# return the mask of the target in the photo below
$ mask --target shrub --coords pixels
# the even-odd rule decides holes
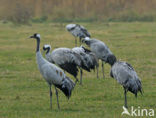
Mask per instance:
[[[32,14],[31,16],[31,12],[29,8],[19,5],[21,4],[16,4],[16,7],[14,12],[11,12],[13,13],[9,16],[8,20],[9,20],[14,23],[17,24],[29,24],[29,22],[31,18]]]
[[[44,23],[43,22],[47,21],[48,17],[49,16],[43,16],[39,18],[34,18],[33,17],[32,22],[40,23]]]

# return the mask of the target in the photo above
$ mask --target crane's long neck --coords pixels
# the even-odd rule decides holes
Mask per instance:
[[[37,40],[37,43],[36,52],[39,52],[40,50],[40,38],[35,39]]]
[[[42,65],[46,62],[42,55],[40,51],[40,38],[36,38],[37,43],[36,52],[36,58],[39,70],[40,70]]]
[[[51,48],[49,46],[46,50],[46,55],[45,55],[47,60],[50,62],[54,62],[52,60],[52,57],[50,52]]]

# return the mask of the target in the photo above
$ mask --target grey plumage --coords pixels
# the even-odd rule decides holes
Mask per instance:
[[[108,55],[112,54],[112,53],[108,47],[105,43],[101,41],[96,39],[92,39],[88,37],[87,37],[82,41],[84,42],[89,46],[92,52],[94,52],[97,58],[102,60],[102,61],[106,62]]]
[[[86,69],[87,67],[89,72],[90,70],[91,69],[95,69],[95,67],[98,67],[98,60],[95,55],[94,53],[82,46],[78,47],[76,47],[72,49],[74,52],[80,55],[82,62],[86,67]]]
[[[78,72],[78,68],[81,67],[81,57],[70,49],[68,48],[59,48],[55,49],[51,52],[50,53],[51,46],[49,45],[44,45],[43,48],[44,51],[48,51],[46,53],[46,58],[49,62],[54,63],[56,64],[64,70],[71,74],[76,78],[76,82],[78,81],[77,76]]]
[[[127,104],[127,95],[126,97],[127,91],[128,91],[132,92],[137,98],[137,93],[140,91],[142,94],[142,86],[141,81],[134,69],[131,65],[126,62],[117,61],[115,56],[113,55],[109,55],[108,58],[107,62],[112,66],[110,74],[111,76],[112,77],[117,80],[118,83],[122,85],[124,89],[125,99],[125,105],[126,109],[128,107]]]
[[[141,82],[137,74],[131,65],[125,62],[118,61],[112,66],[111,70],[111,74],[113,78],[117,80],[117,82],[123,86],[127,90],[131,92],[137,96],[137,92],[139,91],[142,92]]]
[[[104,77],[104,67],[103,62],[106,62],[109,55],[113,54],[105,43],[101,41],[96,39],[92,39],[88,37],[87,37],[85,38],[84,38],[82,42],[83,42],[90,47],[91,50],[94,54],[95,52],[96,57],[100,60],[102,61],[102,65],[103,75],[103,79]]]
[[[88,49],[82,46],[80,47],[83,48],[85,53],[89,55],[88,57],[89,59],[88,58],[89,62],[88,60],[89,63],[87,64],[91,66],[88,68],[93,69],[98,68],[99,64],[98,62],[98,58],[96,57],[95,53],[94,53]]]
[[[35,34],[29,38],[35,38],[37,41],[36,59],[37,60],[38,68],[43,77],[49,85],[50,89],[50,106],[52,109],[52,95],[51,86],[53,85],[55,86],[56,94],[57,98],[58,108],[60,108],[59,106],[58,97],[58,93],[56,87],[60,89],[68,98],[71,96],[71,93],[74,88],[75,84],[74,83],[71,79],[67,77],[63,71],[63,70],[56,66],[57,65],[52,64],[45,59],[43,57],[41,53],[39,47],[40,49],[40,35],[38,34]]]
[[[71,50],[73,51],[79,55],[80,55],[82,63],[80,64],[82,64],[81,67],[89,72],[90,72],[91,69],[95,69],[95,66],[97,69],[98,65],[98,60],[94,54],[95,53],[93,53],[89,50],[88,50],[82,46],[78,47],[76,47]],[[81,74],[80,77],[80,84],[82,84],[82,69],[80,69]]]
[[[76,37],[78,37],[80,41],[81,44],[81,39],[87,37],[91,37],[90,33],[82,26],[78,24],[68,24],[66,27],[67,31],[71,33],[75,38],[75,44],[77,47],[77,42]]]

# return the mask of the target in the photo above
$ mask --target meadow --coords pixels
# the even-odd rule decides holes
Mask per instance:
[[[52,49],[60,47],[67,47],[71,48],[74,47],[74,37],[66,31],[65,28],[66,23],[41,23],[43,24],[35,23],[29,26],[23,25],[19,26],[9,23],[6,24],[0,23],[0,118],[71,118],[87,118],[85,117],[94,118],[114,118],[127,117],[126,115],[120,116],[123,110],[122,107],[124,104],[124,94],[122,86],[109,76],[110,68],[109,64],[105,64],[105,79],[102,79],[101,66],[100,67],[100,77],[98,80],[94,71],[90,73],[84,72],[83,86],[77,85],[75,88],[69,101],[60,90],[59,95],[61,109],[58,111],[54,87],[53,88],[53,109],[49,109],[49,89],[47,84],[40,74],[37,67],[35,54],[36,46],[36,41],[33,39],[26,39],[34,33],[41,33],[41,49],[44,44],[51,44]],[[95,22],[91,23],[78,23],[85,26],[92,35],[94,37],[105,42],[118,59],[129,62],[135,69],[142,81],[143,90],[144,92],[142,96],[139,92],[137,100],[129,91],[127,96],[129,109],[131,106],[150,109],[154,109],[156,113],[156,40],[156,22],[133,22],[129,23],[119,22],[110,22],[108,23]],[[74,80],[75,80],[72,76],[68,75]]]

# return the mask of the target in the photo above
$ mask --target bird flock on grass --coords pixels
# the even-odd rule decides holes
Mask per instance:
[[[127,100],[127,92],[129,91],[133,93],[137,98],[137,94],[139,91],[142,95],[142,88],[141,81],[133,67],[128,63],[122,61],[118,61],[116,57],[104,42],[97,39],[91,38],[91,34],[82,26],[78,24],[68,24],[66,27],[67,31],[68,31],[75,37],[75,47],[71,49],[69,48],[63,47],[54,49],[53,50],[51,45],[47,44],[46,43],[43,47],[43,51],[45,51],[45,59],[43,56],[40,51],[40,44],[41,38],[40,34],[36,33],[29,37],[30,38],[36,39],[37,43],[36,52],[36,59],[39,71],[49,86],[50,104],[50,108],[52,108],[52,91],[51,89],[53,85],[54,86],[57,100],[58,109],[60,109],[59,101],[58,90],[59,89],[63,92],[68,99],[69,99],[71,95],[74,88],[79,80],[77,76],[79,71],[80,71],[80,85],[82,85],[83,71],[84,70],[88,72],[91,72],[91,70],[96,70],[97,74],[97,78],[99,78],[99,60],[101,60],[102,64],[102,69],[103,79],[105,78],[104,71],[104,63],[108,63],[111,67],[110,74],[110,76],[116,80],[119,84],[123,86],[124,92],[125,102],[124,106],[128,109]],[[66,72],[72,75],[76,80],[75,82],[70,78],[66,76],[65,72]],[[90,50],[80,44],[85,43],[90,49]],[[79,42],[80,46],[77,46],[77,40],[76,38],[79,38]]]

